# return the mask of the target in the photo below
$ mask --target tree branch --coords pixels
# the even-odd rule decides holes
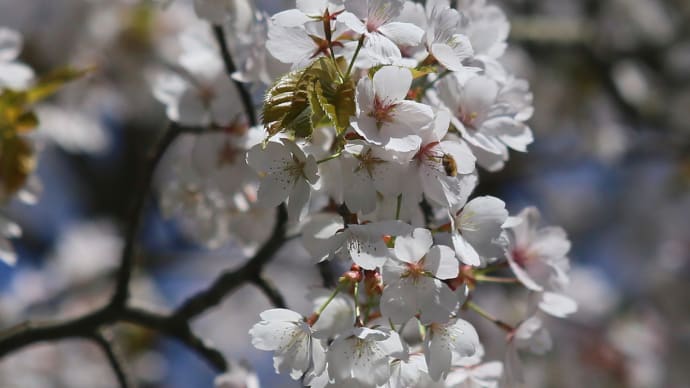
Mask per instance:
[[[100,346],[107,358],[121,388],[132,388],[135,387],[126,371],[124,362],[109,339],[102,333],[94,333],[91,338],[96,344]]]
[[[170,124],[154,147],[145,164],[143,172],[135,189],[134,202],[127,220],[127,226],[125,236],[125,244],[122,252],[117,274],[115,290],[110,303],[116,309],[120,308],[126,304],[129,292],[129,282],[132,274],[134,258],[136,237],[139,230],[144,207],[149,195],[151,184],[156,167],[167,149],[182,132],[182,127],[175,124]]]
[[[217,305],[229,294],[247,281],[255,281],[260,277],[263,267],[274,255],[280,248],[286,240],[285,236],[287,220],[287,211],[285,205],[281,204],[276,210],[277,214],[276,221],[272,234],[269,238],[254,256],[241,267],[233,271],[227,271],[222,274],[206,289],[194,295],[185,301],[177,310],[174,315],[179,318],[187,321],[201,314],[210,308]]]
[[[213,33],[221,51],[221,55],[228,75],[237,88],[245,111],[249,122],[250,126],[256,126],[258,123],[251,95],[245,87],[243,83],[232,78],[232,74],[236,72],[237,70],[228,47],[223,27],[220,25],[213,25]]]
[[[260,275],[254,279],[253,278],[253,283],[263,291],[263,292],[271,302],[274,307],[281,308],[286,308],[287,306],[283,296],[280,292],[271,281]]]

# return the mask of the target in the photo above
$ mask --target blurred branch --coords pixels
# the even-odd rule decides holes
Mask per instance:
[[[208,309],[219,304],[223,299],[238,287],[249,281],[254,282],[260,282],[261,274],[263,267],[283,245],[286,240],[287,211],[285,205],[281,204],[276,210],[277,214],[276,221],[272,234],[269,238],[250,260],[237,270],[223,272],[207,289],[194,295],[185,301],[177,310],[174,315],[183,320],[189,320],[199,315]]]
[[[102,333],[95,333],[92,338],[94,342],[101,347],[107,358],[121,388],[133,388],[134,384],[130,380],[126,371],[124,362],[109,339]]]
[[[164,132],[162,136],[154,147],[145,164],[142,174],[138,183],[135,187],[134,203],[127,219],[125,238],[125,244],[122,253],[118,270],[116,282],[116,287],[110,303],[115,310],[125,305],[129,292],[129,284],[133,267],[136,236],[138,232],[143,214],[144,206],[149,196],[151,184],[156,167],[167,149],[182,132],[181,127],[175,124],[171,124]]]
[[[267,279],[263,276],[259,276],[252,282],[259,287],[271,302],[274,307],[281,308],[286,308],[287,306],[283,296],[271,281]]]
[[[237,70],[228,47],[223,27],[220,25],[213,25],[213,33],[221,51],[221,55],[228,75],[237,88],[245,111],[247,115],[250,126],[256,126],[258,122],[251,96],[247,89],[245,88],[243,83],[235,80],[232,76]]]

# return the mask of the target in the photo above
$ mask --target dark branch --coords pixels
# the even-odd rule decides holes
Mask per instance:
[[[287,211],[285,205],[283,204],[276,209],[277,214],[276,221],[272,234],[269,238],[250,260],[237,270],[231,271],[226,271],[217,278],[210,287],[194,295],[187,300],[179,307],[174,315],[183,320],[188,320],[197,316],[214,306],[218,305],[227,295],[243,284],[248,281],[254,281],[260,277],[262,268],[274,255],[280,248],[286,240],[285,236],[287,220]]]
[[[125,245],[123,249],[118,270],[115,291],[110,303],[115,309],[120,308],[126,304],[129,292],[129,283],[133,268],[136,238],[140,225],[144,207],[149,195],[151,184],[156,167],[167,149],[182,132],[181,127],[171,123],[165,131],[162,136],[154,147],[146,162],[143,172],[135,188],[134,202],[127,219],[127,227],[125,235]]]
[[[109,339],[103,333],[95,333],[92,337],[93,341],[100,346],[107,358],[121,388],[132,388],[135,386],[131,381],[129,376],[126,371],[124,362]]]
[[[227,363],[221,352],[215,349],[194,334],[191,329],[187,321],[181,320],[174,315],[164,315],[136,308],[128,308],[123,312],[122,321],[146,328],[152,331],[161,333],[183,344],[195,352],[200,356],[212,367],[218,372],[223,372],[227,370]]]
[[[228,75],[236,86],[240,95],[241,100],[249,122],[251,126],[256,126],[258,123],[251,95],[250,94],[243,83],[232,78],[232,74],[237,71],[237,70],[228,47],[223,27],[219,25],[214,25],[213,30],[216,40],[220,48],[223,61]]]
[[[267,279],[263,276],[258,276],[257,278],[253,279],[253,283],[262,290],[273,306],[279,308],[288,308],[284,298],[280,292],[271,281]]]

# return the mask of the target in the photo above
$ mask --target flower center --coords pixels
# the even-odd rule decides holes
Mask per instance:
[[[371,147],[365,152],[355,157],[360,161],[354,172],[356,173],[362,170],[366,170],[367,173],[372,180],[373,178],[373,173],[376,166],[382,163],[385,163],[385,161],[377,157],[373,156]]]
[[[384,123],[389,123],[393,121],[393,111],[396,105],[395,103],[387,103],[383,101],[376,95],[374,102],[374,109],[369,114],[369,116],[374,118],[376,122],[377,128],[380,129]]]
[[[476,130],[476,120],[479,115],[478,112],[469,112],[465,111],[461,106],[458,113],[458,118],[463,124],[467,129]]]

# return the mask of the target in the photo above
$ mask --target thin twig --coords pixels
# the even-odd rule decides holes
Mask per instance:
[[[285,237],[287,220],[287,211],[285,205],[283,204],[276,209],[277,214],[276,221],[272,234],[269,238],[254,256],[241,267],[237,270],[224,272],[206,289],[194,295],[185,301],[176,311],[174,315],[183,320],[189,320],[201,314],[210,308],[217,305],[228,295],[237,288],[246,282],[256,278],[259,276],[263,267],[274,255],[282,246],[285,241]]]
[[[138,183],[135,187],[134,199],[134,203],[128,216],[126,225],[125,242],[118,269],[115,290],[110,303],[115,309],[120,308],[126,304],[129,292],[129,284],[133,268],[136,239],[140,226],[143,210],[149,195],[151,184],[156,167],[167,149],[182,132],[180,127],[172,123],[165,131],[153,149],[146,162]]]
[[[250,94],[243,83],[231,77],[237,70],[228,47],[223,27],[219,25],[214,25],[213,28],[214,35],[221,51],[221,55],[228,75],[236,86],[240,95],[241,100],[249,122],[251,126],[256,126],[258,123],[251,95]]]
[[[107,358],[121,388],[132,388],[136,385],[131,380],[126,370],[126,367],[124,362],[112,343],[103,333],[94,333],[91,338],[96,344],[100,346]]]
[[[288,308],[284,298],[280,292],[271,281],[260,275],[253,279],[252,281],[257,287],[261,289],[266,296],[270,301],[273,306],[279,308]]]

